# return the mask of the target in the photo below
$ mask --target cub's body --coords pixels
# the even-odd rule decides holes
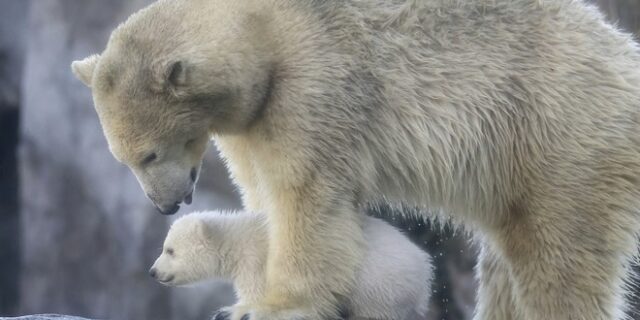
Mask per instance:
[[[184,216],[174,222],[166,238],[162,254],[151,269],[151,274],[161,282],[170,285],[181,285],[211,278],[220,278],[233,281],[239,302],[232,307],[221,310],[218,317],[238,320],[255,304],[265,297],[266,267],[269,239],[266,216],[246,212],[227,216],[216,212],[200,212]],[[344,297],[342,309],[349,319],[412,320],[424,317],[428,307],[433,274],[430,256],[414,244],[397,229],[378,219],[366,217],[362,225],[366,241],[366,252],[357,272],[356,285],[351,293]]]

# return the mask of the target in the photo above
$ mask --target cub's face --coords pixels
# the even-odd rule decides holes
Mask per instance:
[[[181,221],[179,220],[172,226],[165,240],[161,254],[154,263],[149,272],[152,277],[162,284],[173,286],[190,284],[208,278],[212,273],[216,273],[214,269],[217,264],[214,260],[216,255],[215,250],[208,245],[211,241],[211,239],[206,238],[210,232],[206,231],[206,225],[201,221],[187,217],[186,220]]]
[[[190,203],[208,142],[213,135],[242,133],[259,115],[266,102],[269,85],[268,68],[262,68],[258,58],[243,62],[235,58],[226,59],[221,55],[204,58],[182,57],[177,53],[168,53],[159,58],[153,57],[130,41],[121,41],[108,45],[102,56],[95,55],[73,63],[72,68],[77,77],[91,88],[94,102],[110,150],[116,159],[130,168],[147,196],[164,215],[177,212],[181,203]],[[235,48],[230,52],[248,50],[247,48]]]

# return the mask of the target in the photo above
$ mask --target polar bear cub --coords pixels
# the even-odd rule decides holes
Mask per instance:
[[[150,275],[165,285],[184,285],[211,278],[230,279],[234,284],[238,300],[235,306],[223,309],[222,314],[238,320],[249,308],[263,297],[266,278],[266,266],[269,238],[266,216],[248,212],[229,214],[213,211],[190,213],[176,220],[172,225],[165,239],[162,252],[150,270]],[[344,312],[352,319],[364,319],[407,320],[421,317],[427,312],[433,275],[431,257],[413,243],[399,231],[387,223],[375,218],[366,217],[363,223],[367,252],[358,272],[357,283],[351,295],[345,298]]]

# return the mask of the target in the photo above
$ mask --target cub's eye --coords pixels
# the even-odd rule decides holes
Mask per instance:
[[[191,139],[187,141],[185,145],[188,148],[192,147],[195,144],[196,140],[197,139]]]
[[[155,153],[151,153],[143,159],[141,163],[143,166],[146,165],[150,164],[152,162],[157,159],[157,154]]]
[[[164,251],[166,251],[166,254],[170,255],[168,256],[173,256],[174,254],[174,250],[172,248],[168,248]]]

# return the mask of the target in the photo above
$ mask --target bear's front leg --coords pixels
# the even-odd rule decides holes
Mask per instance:
[[[515,320],[519,318],[515,313],[516,309],[512,299],[513,299],[512,281],[508,264],[488,245],[483,243],[478,259],[478,264],[476,270],[479,281],[478,300],[474,317],[475,320]]]
[[[210,320],[231,320],[232,318],[233,310],[233,306],[229,306],[227,307],[223,307],[217,310],[213,315]]]
[[[212,316],[210,320],[246,320],[249,318],[249,314],[251,307],[247,305],[240,302],[230,306],[221,308]]]
[[[339,299],[349,294],[354,283],[354,275],[363,255],[364,241],[361,226],[361,216],[356,210],[353,194],[337,187],[336,179],[324,179],[317,176],[313,179],[308,179],[292,187],[282,187],[275,189],[269,210],[270,242],[267,269],[267,285],[265,297],[250,313],[250,320],[338,319]]]

